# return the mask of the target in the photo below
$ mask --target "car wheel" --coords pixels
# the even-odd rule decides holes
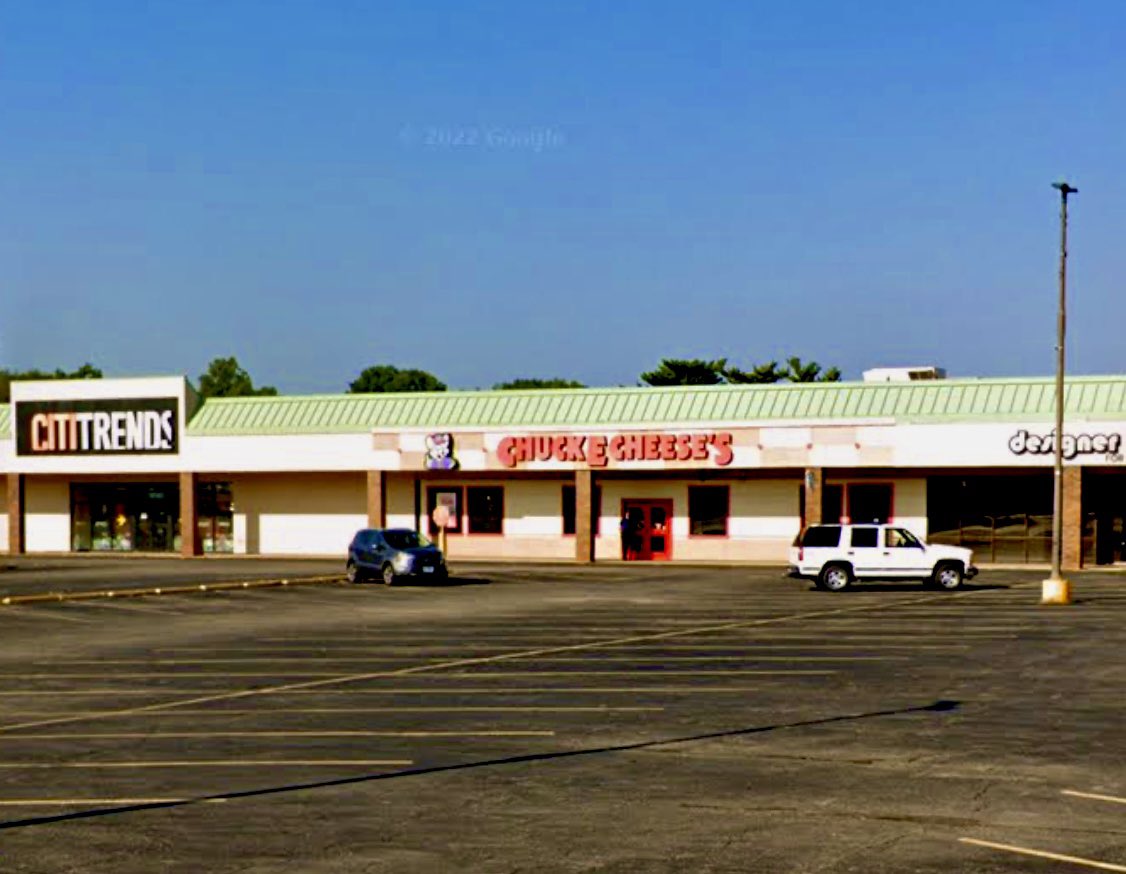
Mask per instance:
[[[346,578],[348,582],[353,584],[361,582],[364,576],[353,560],[348,560],[346,567]]]
[[[826,566],[818,577],[817,584],[822,590],[837,592],[847,589],[851,582],[849,569],[846,565],[833,563]]]
[[[396,578],[395,571],[390,563],[385,563],[382,568],[381,572],[383,584],[390,586],[395,584]]]
[[[958,564],[950,562],[945,562],[936,566],[932,579],[935,586],[945,590],[953,590],[957,589],[962,585],[964,577],[962,568]]]

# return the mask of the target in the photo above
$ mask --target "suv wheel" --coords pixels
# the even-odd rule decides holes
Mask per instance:
[[[394,584],[396,580],[396,575],[394,569],[390,563],[385,563],[382,568],[382,580],[384,584],[389,586]]]
[[[346,568],[346,578],[349,583],[358,583],[362,581],[363,577],[362,573],[354,561],[350,559],[347,563]]]
[[[822,590],[837,592],[847,589],[851,582],[850,570],[846,565],[838,563],[832,563],[825,566],[818,577],[817,584]]]
[[[951,562],[945,562],[937,565],[934,571],[932,581],[936,587],[946,590],[953,590],[957,589],[962,585],[963,579],[963,572],[961,567],[957,563]]]

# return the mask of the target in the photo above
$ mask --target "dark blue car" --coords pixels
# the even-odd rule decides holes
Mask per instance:
[[[380,578],[386,585],[391,585],[403,577],[432,578],[447,578],[448,571],[442,551],[424,536],[412,529],[362,529],[356,533],[349,547],[346,569],[347,580],[354,583],[371,578]]]

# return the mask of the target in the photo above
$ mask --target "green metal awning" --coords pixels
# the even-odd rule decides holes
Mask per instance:
[[[194,436],[223,435],[337,433],[408,429],[499,429],[525,427],[656,427],[686,423],[699,424],[886,420],[902,423],[932,423],[966,421],[1052,420],[1055,386],[1051,378],[1026,379],[958,379],[897,383],[824,383],[655,388],[647,387],[506,391],[465,391],[407,394],[360,394],[207,399],[189,423],[188,433]],[[1126,376],[1069,378],[1067,385],[1066,415],[1083,419],[1126,419]]]
[[[955,379],[898,383],[830,383],[681,387],[642,387],[504,391],[466,391],[402,394],[353,394],[209,399],[202,403],[187,426],[187,435],[282,435],[441,428],[456,429],[501,429],[539,427],[660,427],[684,424],[723,425],[881,420],[899,423],[936,423],[970,421],[1053,421],[1054,385],[1052,378],[1012,378],[1008,379]],[[1086,376],[1067,379],[1066,416],[1082,420],[1126,420],[1126,376]],[[10,404],[0,405],[0,438],[11,438]]]

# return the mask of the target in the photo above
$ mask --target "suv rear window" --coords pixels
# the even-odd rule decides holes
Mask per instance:
[[[824,526],[812,526],[805,531],[801,538],[800,547],[837,547],[840,540],[841,529],[840,525],[826,525]]]

